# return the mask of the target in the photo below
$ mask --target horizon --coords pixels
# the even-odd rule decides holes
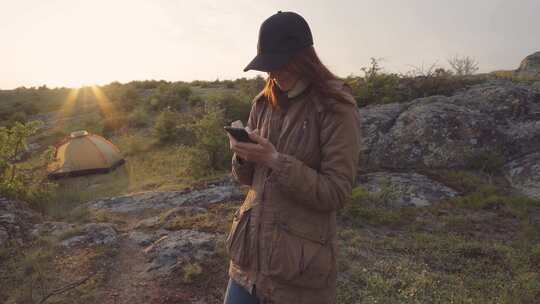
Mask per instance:
[[[534,16],[540,9],[540,2],[530,0],[513,3],[483,0],[472,3],[462,0],[452,2],[415,0],[402,3],[396,0],[378,1],[343,1],[338,4],[321,1],[278,1],[257,3],[241,0],[218,4],[208,0],[188,3],[159,0],[110,1],[25,0],[15,3],[3,4],[0,11],[0,33],[7,42],[0,49],[0,64],[5,72],[0,75],[0,90],[8,90],[20,87],[38,87],[44,85],[51,88],[103,85],[116,81],[123,83],[134,81],[157,80],[190,82],[196,80],[207,81],[252,78],[265,73],[255,71],[243,72],[245,66],[255,55],[259,25],[277,10],[298,12],[307,19],[314,36],[314,46],[323,62],[338,76],[360,75],[362,67],[367,66],[371,57],[383,58],[381,65],[386,71],[404,73],[416,67],[428,67],[435,63],[448,69],[447,59],[455,55],[470,56],[479,61],[480,73],[516,69],[522,59],[540,49],[540,36],[529,30],[540,27],[540,20]]]

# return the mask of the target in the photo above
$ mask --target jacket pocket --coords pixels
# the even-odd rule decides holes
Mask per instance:
[[[250,230],[251,206],[243,210],[241,206],[234,214],[232,225],[226,240],[226,249],[232,261],[237,265],[242,267],[249,265],[251,255],[250,248],[253,242],[253,235],[254,231]]]
[[[328,286],[328,280],[335,263],[331,243],[317,233],[315,229],[311,229],[310,225],[301,224],[289,225],[285,223],[278,223],[275,227],[267,262],[268,275],[287,284],[303,287],[318,288],[323,288]]]

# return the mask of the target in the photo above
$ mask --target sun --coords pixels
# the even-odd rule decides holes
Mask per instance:
[[[104,118],[109,118],[115,116],[115,111],[114,106],[110,100],[100,87],[96,85],[72,89],[71,89],[64,100],[60,109],[56,112],[54,121],[56,129],[63,129],[67,120],[78,113],[74,113],[77,103],[81,102],[81,95],[83,102],[88,102],[85,96],[90,93],[96,98],[90,100],[95,100]]]
[[[96,99],[101,111],[106,118],[114,116],[115,113],[113,104],[111,103],[109,98],[106,95],[98,86],[94,85],[90,87]]]

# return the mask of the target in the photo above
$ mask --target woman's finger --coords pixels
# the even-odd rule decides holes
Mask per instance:
[[[237,142],[237,146],[238,146],[244,149],[249,150],[254,149],[252,150],[259,149],[260,149],[260,146],[257,144],[250,143],[244,142]]]

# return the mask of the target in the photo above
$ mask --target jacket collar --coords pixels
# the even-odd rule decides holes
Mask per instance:
[[[309,85],[309,81],[305,80],[307,79],[300,78],[302,79],[297,80],[294,87],[288,91],[287,90],[286,94],[289,99],[292,98],[293,98],[299,95],[306,90]]]

